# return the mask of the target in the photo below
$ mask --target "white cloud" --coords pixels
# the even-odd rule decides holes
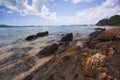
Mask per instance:
[[[45,6],[46,0],[32,0],[32,4],[31,7],[28,3],[28,0],[0,0],[0,5],[6,6],[8,8],[14,11],[15,11],[19,12],[22,16],[29,15],[37,15],[47,19],[51,19],[49,20],[54,19],[55,19],[56,13],[57,12],[50,12],[50,10]],[[9,11],[8,13],[10,13]]]
[[[8,11],[4,9],[0,9],[0,12],[9,13],[9,14],[12,13],[13,13],[13,12],[9,10],[10,11]]]
[[[84,1],[82,0],[72,0],[73,3],[78,3]]]
[[[57,17],[56,21],[53,23],[66,24],[95,24],[101,19],[111,17],[111,16],[119,14],[120,16],[120,5],[118,3],[119,0],[105,0],[102,4],[96,7],[92,7],[88,9],[82,10],[78,10],[80,11],[76,12],[76,14],[72,16],[61,16]]]
[[[63,0],[66,2],[70,1],[75,4],[83,2],[92,2],[94,0]]]
[[[12,14],[10,13],[14,13],[11,11],[7,11],[7,13]]]
[[[78,17],[83,19],[87,21],[85,22],[92,22],[93,21],[94,22],[99,20],[100,19],[105,18],[118,14],[120,14],[120,5],[117,5],[117,2],[120,0],[106,0],[103,4],[97,7],[90,8],[82,11],[78,11],[76,14],[77,17],[78,15]]]
[[[103,18],[105,18],[118,14],[120,15],[120,5],[118,5],[118,1],[120,0],[106,0],[100,5],[96,7],[93,7],[82,10],[77,11],[75,15],[71,16],[57,16],[56,18],[57,13],[55,12],[51,12],[50,10],[45,4],[47,0],[34,0],[32,1],[32,5],[30,5],[28,4],[28,0],[0,0],[0,5],[3,5],[12,10],[15,11],[19,12],[20,14],[24,16],[27,15],[35,15],[40,16],[46,19],[49,19],[48,23],[57,24],[86,24],[95,23],[99,20]],[[66,1],[70,1],[75,4],[83,2],[90,2],[94,0],[63,0]],[[5,12],[4,11],[4,10],[0,10],[1,11]],[[10,11],[7,13],[11,13]],[[53,20],[51,21],[49,21],[49,20]],[[55,0],[50,0],[53,1]]]
[[[118,1],[120,0],[105,0],[102,4],[96,7],[92,7],[88,9],[82,10],[78,10],[80,11],[76,12],[76,14],[72,16],[57,16],[56,20],[52,22],[48,22],[51,24],[57,24],[55,25],[62,24],[95,24],[101,19],[105,18],[118,14],[120,15],[120,5],[118,5]]]
[[[43,7],[42,5],[41,11],[42,12],[37,15],[40,15],[45,18],[47,19],[54,20],[56,19],[56,12],[51,13],[48,8],[44,5]]]

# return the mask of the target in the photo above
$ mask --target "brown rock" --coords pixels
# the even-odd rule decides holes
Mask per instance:
[[[37,55],[38,57],[47,56],[48,56],[55,53],[55,52],[58,48],[58,44],[54,43],[50,45],[49,45],[41,50]]]
[[[105,73],[100,73],[99,75],[98,73],[97,80],[105,80],[107,76],[107,74]]]
[[[114,79],[110,76],[107,76],[107,80],[112,80]]]
[[[113,48],[109,48],[109,52],[107,54],[108,57],[111,58],[115,52]]]
[[[116,51],[117,52],[119,52],[120,50],[117,48],[120,48],[119,44],[120,46],[120,28],[112,28],[114,29],[110,29],[105,31],[98,31],[91,33],[90,37],[91,35],[91,37],[89,41],[88,42],[88,47],[98,49],[102,49],[100,48],[106,49],[110,47],[114,48]]]
[[[30,80],[85,80],[85,78],[83,74],[82,73],[81,62],[79,58],[80,58],[80,54],[79,54],[80,52],[80,46],[73,46],[69,48],[72,48],[67,51],[66,52],[57,54],[54,58],[50,60],[42,66],[35,71],[29,76],[27,76],[28,80],[30,78],[33,78]],[[23,79],[25,80],[27,78]],[[78,53],[79,55],[77,55]]]
[[[120,40],[120,28],[114,28],[112,29],[108,29],[110,30],[103,31],[96,36],[95,36],[93,40],[100,41],[100,42],[111,41],[115,41]]]
[[[103,63],[106,56],[99,53],[96,53],[96,54],[87,58],[86,63],[86,68],[88,67],[92,67],[90,68],[95,67],[96,67]]]
[[[64,35],[60,41],[61,42],[63,42],[72,41],[73,37],[73,34],[71,33],[66,34],[65,37]]]
[[[96,31],[92,33],[88,36],[91,36],[92,38],[95,37],[101,33],[103,31]]]

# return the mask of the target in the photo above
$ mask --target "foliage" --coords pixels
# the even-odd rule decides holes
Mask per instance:
[[[114,16],[113,16],[108,19],[103,19],[99,21],[96,25],[101,26],[120,26],[120,15],[116,15]]]

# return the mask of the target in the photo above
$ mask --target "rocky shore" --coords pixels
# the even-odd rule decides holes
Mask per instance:
[[[8,68],[1,68],[0,66],[0,79],[3,80],[120,80],[120,29],[118,28],[115,28],[111,29],[107,29],[109,30],[103,29],[96,29],[96,31],[90,34],[89,40],[85,41],[84,45],[78,45],[79,39],[75,38],[74,38],[72,33],[69,33],[63,36],[59,41],[45,47],[37,53],[34,53],[34,56],[31,56],[27,55],[15,62],[19,62],[18,63],[13,65]]]

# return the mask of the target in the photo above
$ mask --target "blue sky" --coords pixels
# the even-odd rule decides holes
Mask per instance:
[[[120,0],[0,0],[0,24],[17,25],[57,25],[74,24],[94,24],[99,20],[103,18],[108,18],[111,16],[116,15],[120,15]]]

